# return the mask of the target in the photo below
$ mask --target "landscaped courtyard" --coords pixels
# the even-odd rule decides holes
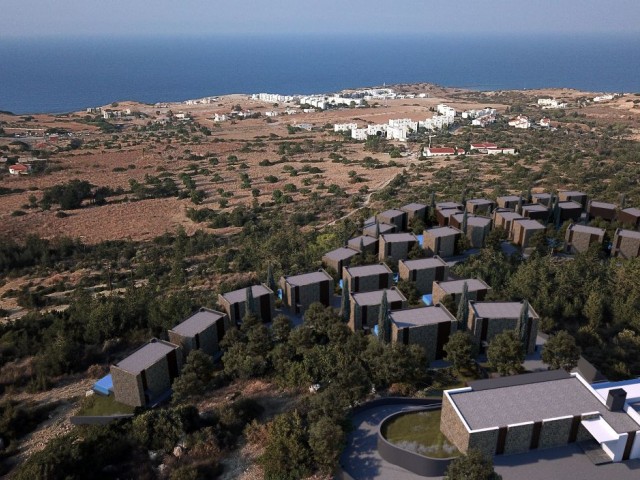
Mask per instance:
[[[449,458],[459,456],[460,452],[454,445],[450,443],[440,431],[440,417],[441,411],[439,410],[411,412],[399,416],[393,419],[384,426],[382,434],[390,443],[407,450],[426,456],[434,458]]]

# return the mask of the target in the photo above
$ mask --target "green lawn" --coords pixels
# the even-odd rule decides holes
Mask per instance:
[[[389,442],[404,449],[433,458],[447,458],[459,456],[460,453],[456,447],[450,443],[440,431],[440,410],[410,413],[398,417],[388,424],[382,434]]]
[[[82,403],[78,416],[104,416],[120,414],[132,414],[135,408],[115,401],[114,396],[112,395],[106,396],[95,394],[85,398]]]

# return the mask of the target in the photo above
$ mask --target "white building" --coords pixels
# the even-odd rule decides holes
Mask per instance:
[[[604,94],[606,95],[597,96],[593,98],[593,101],[596,102],[600,102],[609,101],[614,99],[614,95],[612,94]]]
[[[359,129],[355,128],[357,129],[352,129],[351,133],[351,137],[356,140],[367,140],[368,135],[367,133],[367,129],[365,128]]]
[[[374,136],[382,136],[387,134],[388,125],[386,124],[373,124],[366,127],[367,131],[367,135]]]
[[[538,105],[542,107],[544,109],[553,109],[558,108],[562,109],[567,107],[567,103],[561,102],[555,99],[551,98],[540,98],[542,99],[538,99]]]
[[[387,134],[387,139],[397,140],[402,141],[406,141],[409,134],[411,130],[408,126],[404,125],[405,126],[388,126],[386,134]]]
[[[213,119],[216,122],[222,122],[227,121],[228,117],[224,114],[221,114],[215,113]]]
[[[271,103],[280,103],[293,102],[297,98],[293,96],[265,93],[261,93],[257,94],[254,94],[251,96],[252,100],[257,100],[266,102]]]
[[[454,108],[450,107],[445,104],[438,104],[436,107],[436,112],[437,110],[438,114],[446,116],[455,117],[456,111]]]
[[[520,116],[514,118],[509,121],[509,126],[511,126],[515,128],[526,129],[530,128],[531,124],[527,116],[522,115],[518,115]]]
[[[389,127],[407,127],[415,131],[418,129],[419,124],[420,123],[407,118],[403,119],[391,119],[388,121]]]
[[[480,117],[479,117],[472,120],[472,126],[476,126],[483,127],[483,128],[490,124],[495,123],[497,118],[496,115],[485,115]]]
[[[334,124],[334,132],[344,132],[353,130],[358,128],[358,127],[357,123],[347,123],[343,124]]]

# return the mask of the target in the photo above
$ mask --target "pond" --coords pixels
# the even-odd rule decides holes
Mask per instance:
[[[382,434],[390,443],[409,451],[432,458],[448,458],[460,456],[460,452],[454,445],[450,443],[440,431],[440,409],[432,411],[412,412],[398,416],[385,425]]]

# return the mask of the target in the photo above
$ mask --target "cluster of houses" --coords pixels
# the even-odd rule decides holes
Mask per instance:
[[[540,98],[537,102],[538,106],[539,106],[543,109],[565,109],[569,105],[565,102],[560,101],[554,98]]]
[[[437,203],[431,207],[417,202],[382,212],[367,220],[361,235],[352,238],[342,247],[326,253],[321,259],[325,269],[280,278],[277,292],[263,283],[218,295],[219,310],[201,309],[167,332],[168,341],[153,339],[112,367],[110,375],[96,384],[95,391],[113,395],[117,401],[133,406],[153,406],[169,398],[173,380],[179,375],[186,355],[193,349],[199,349],[215,357],[221,355],[220,343],[229,327],[240,324],[248,312],[254,313],[263,323],[271,323],[276,313],[276,294],[289,316],[301,316],[315,301],[329,307],[334,304],[337,278],[349,305],[348,325],[355,332],[376,333],[382,304],[388,305],[392,342],[422,345],[429,362],[444,358],[444,345],[457,329],[467,329],[475,338],[482,351],[500,331],[516,328],[525,308],[521,302],[486,302],[485,297],[492,288],[480,279],[459,279],[451,277],[446,259],[459,253],[459,239],[465,235],[472,247],[483,247],[491,228],[500,227],[507,231],[512,242],[526,250],[535,232],[545,230],[553,202],[560,218],[576,221],[567,230],[567,252],[580,252],[604,240],[604,230],[576,223],[593,218],[618,221],[633,228],[640,226],[640,210],[633,208],[618,210],[614,204],[592,201],[582,192],[561,191],[555,200],[547,193],[532,194],[532,203],[525,203],[520,196],[499,196],[496,202],[486,199],[471,199],[462,204],[454,202]],[[640,255],[640,233],[634,230],[617,229],[611,254],[627,258]],[[394,285],[400,280],[412,282],[424,303],[423,307],[409,308],[407,297]],[[527,306],[527,353],[533,353],[539,318],[533,308]],[[451,302],[458,304],[465,290],[468,302],[468,321],[464,326],[444,305]],[[406,230],[418,220],[427,225],[430,216],[437,224],[418,235]],[[362,264],[362,260],[373,258],[379,263]],[[388,265],[397,265],[397,274]]]

